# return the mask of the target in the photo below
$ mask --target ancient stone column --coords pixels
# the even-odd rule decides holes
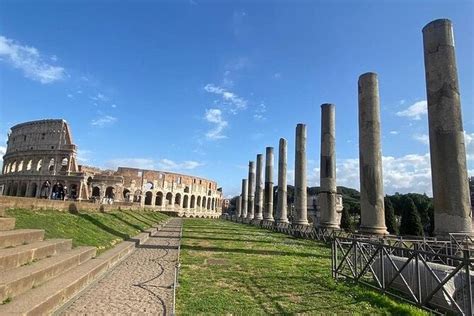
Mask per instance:
[[[236,210],[235,214],[236,218],[240,218],[242,214],[241,204],[242,202],[242,196],[238,196],[236,200]]]
[[[365,233],[372,234],[388,234],[385,224],[384,209],[384,198],[383,185],[382,162],[380,135],[380,110],[377,74],[373,73],[365,73],[359,77],[358,86],[359,116],[359,154],[361,209],[361,223],[360,230]]]
[[[337,213],[336,208],[337,189],[336,184],[336,161],[335,138],[335,105],[331,104],[321,104],[321,142],[320,165],[320,191],[319,195],[320,219],[319,226],[326,228],[336,229],[339,228],[340,222],[339,224],[340,218]]]
[[[263,192],[264,188],[263,183],[263,155],[258,153],[257,157],[256,178],[255,201],[255,208],[254,219],[257,220],[262,220],[263,218]]]
[[[306,143],[307,133],[305,124],[298,124],[296,128],[295,160],[295,215],[292,224],[301,225],[308,225],[307,216],[307,178]]]
[[[255,188],[255,162],[253,161],[249,161],[248,182],[248,199],[247,216],[246,218],[251,221],[254,217],[254,208]]]
[[[441,19],[430,22],[423,29],[424,56],[427,93],[431,166],[434,203],[435,235],[448,235],[448,233],[472,233],[472,213],[470,205],[466,156],[459,88],[454,43],[453,30],[451,21],[446,19]]]
[[[273,214],[273,177],[274,155],[274,151],[273,147],[266,147],[266,154],[265,177],[265,201],[264,214],[263,219],[269,221],[274,221]]]
[[[278,196],[276,218],[276,223],[288,223],[287,212],[287,142],[285,138],[280,138],[279,143],[279,150],[278,173]]]
[[[241,203],[241,218],[246,218],[247,214],[248,206],[248,199],[247,201],[248,195],[248,180],[246,179],[242,179],[242,184]]]

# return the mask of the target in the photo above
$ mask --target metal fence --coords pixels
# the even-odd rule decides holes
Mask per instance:
[[[451,312],[463,315],[473,315],[473,300],[472,283],[474,279],[474,260],[471,256],[471,251],[464,242],[441,242],[434,240],[406,240],[394,239],[385,241],[375,240],[369,238],[335,237],[331,241],[332,253],[332,269],[333,277],[337,279],[346,278],[359,282],[385,293],[413,303],[420,307],[434,311]]]
[[[179,237],[178,249],[177,258],[175,266],[174,273],[173,286],[172,284],[173,290],[172,311],[172,315],[176,315],[176,293],[177,287],[179,287],[178,279],[180,267],[180,257],[181,243],[183,232],[183,227],[181,226]]]

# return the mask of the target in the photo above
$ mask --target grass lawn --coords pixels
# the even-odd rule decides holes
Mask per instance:
[[[32,228],[45,230],[45,238],[62,238],[73,239],[73,246],[85,245],[98,247],[98,254],[111,248],[117,243],[134,236],[158,222],[165,220],[167,216],[158,212],[146,211],[114,211],[105,213],[89,212],[82,212],[76,215],[65,212],[50,210],[45,210],[35,211],[23,209],[11,209],[6,211],[7,216],[16,218],[16,228]]]
[[[331,268],[330,247],[318,242],[294,238],[289,236],[245,225],[218,220],[188,219],[184,221],[184,227],[181,254],[181,266],[177,299],[177,314],[182,315],[208,314],[247,315],[276,314],[371,314],[422,315],[427,314],[414,306],[391,299],[365,287],[342,281],[336,282],[331,276]]]

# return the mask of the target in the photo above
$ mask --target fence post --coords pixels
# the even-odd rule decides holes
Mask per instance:
[[[415,260],[416,280],[417,292],[418,306],[421,306],[422,298],[421,299],[422,294],[421,287],[421,282],[419,264],[419,253],[418,249],[419,247],[417,243],[415,243],[414,246]]]
[[[463,252],[464,262],[467,281],[468,302],[468,311],[467,315],[473,315],[473,308],[472,289],[471,283],[470,266],[470,260],[471,262],[470,254],[470,250],[468,249],[464,249]]]
[[[382,245],[379,246],[380,256],[380,262],[381,280],[381,284],[383,292],[385,291],[385,277],[384,260],[384,245],[382,241]]]
[[[357,282],[359,278],[358,279],[357,266],[357,241],[355,240],[353,240],[354,256],[354,274],[355,274],[354,276],[356,280]]]

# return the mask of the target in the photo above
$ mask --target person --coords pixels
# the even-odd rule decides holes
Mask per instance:
[[[66,184],[63,188],[63,200],[66,200],[67,198],[67,188]]]

